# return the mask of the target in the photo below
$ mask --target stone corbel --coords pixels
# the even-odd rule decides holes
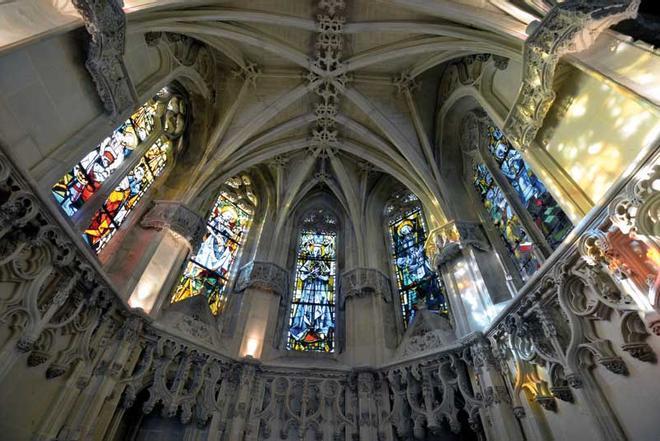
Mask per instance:
[[[343,274],[341,279],[342,293],[343,295],[341,305],[343,309],[347,300],[352,297],[357,297],[367,295],[381,295],[384,301],[389,303],[392,298],[392,292],[390,280],[384,273],[377,269],[365,268],[356,268]]]
[[[287,291],[288,283],[288,274],[286,270],[278,265],[270,262],[253,261],[241,268],[236,284],[235,288],[237,292],[243,291],[248,288],[255,288],[267,290],[281,296]]]
[[[206,222],[196,213],[180,202],[172,201],[157,200],[153,202],[153,206],[145,215],[141,221],[141,226],[147,228],[151,228],[159,230],[167,228],[185,239],[193,250],[200,243],[206,231]]]
[[[432,262],[435,269],[452,261],[460,255],[463,248],[470,246],[482,251],[487,251],[489,247],[480,229],[480,223],[452,221],[434,230],[430,233],[426,243],[426,252]]]
[[[518,150],[524,151],[532,142],[542,125],[543,121],[555,98],[555,94],[552,87],[557,65],[562,56],[582,51],[590,47],[602,31],[624,19],[636,18],[640,0],[570,0],[558,4],[550,10],[541,23],[537,21],[530,23],[528,30],[532,31],[524,46],[523,55],[523,73],[522,84],[516,100],[507,117],[503,129],[509,139]]]
[[[123,0],[71,0],[82,17],[85,27],[91,38],[87,52],[87,59],[85,65],[96,85],[97,91],[106,110],[114,117],[119,117],[125,112],[131,110],[138,105],[138,98],[123,59],[125,48],[126,18],[122,8]]]

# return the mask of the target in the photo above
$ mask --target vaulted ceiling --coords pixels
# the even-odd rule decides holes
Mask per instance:
[[[325,184],[349,212],[359,212],[372,183],[389,175],[414,191],[426,205],[439,208],[446,188],[433,154],[434,124],[438,82],[444,63],[472,54],[492,54],[506,58],[520,59],[525,26],[545,4],[532,0],[523,10],[505,1],[391,0],[247,0],[239,1],[169,1],[156,8],[129,14],[128,34],[155,32],[183,33],[217,50],[219,64],[226,67],[226,83],[216,100],[221,111],[211,134],[212,145],[199,177],[189,192],[192,196],[209,192],[230,175],[260,164],[269,164],[275,176],[278,202],[290,207],[318,184]]]

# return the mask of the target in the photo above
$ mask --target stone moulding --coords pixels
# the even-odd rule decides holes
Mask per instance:
[[[141,220],[141,226],[147,228],[151,228],[159,230],[167,228],[181,236],[187,241],[193,250],[200,243],[206,231],[206,222],[196,213],[182,203],[177,201],[170,201],[158,200],[153,202],[153,205]]]
[[[288,274],[286,270],[278,265],[271,262],[253,261],[241,268],[236,284],[236,291],[243,291],[248,288],[256,288],[268,290],[280,296],[287,292],[288,282]]]
[[[122,8],[122,0],[72,0],[73,4],[81,15],[86,29],[90,36],[85,65],[96,85],[97,91],[107,112],[116,118],[120,118],[122,114],[133,109],[138,103],[137,95],[124,62],[123,57],[125,49],[126,18]]]
[[[365,268],[356,268],[343,274],[341,279],[342,295],[343,295],[341,306],[343,307],[348,299],[352,297],[357,297],[365,295],[380,295],[386,302],[390,302],[392,297],[392,292],[390,280],[384,273],[377,269]]]
[[[523,54],[523,73],[522,84],[516,100],[507,117],[503,129],[509,139],[517,149],[524,151],[531,144],[542,125],[543,121],[555,98],[555,94],[552,87],[557,65],[562,56],[582,51],[590,47],[603,30],[623,20],[637,17],[640,0],[574,0],[560,3],[553,7],[540,24],[534,21],[529,28],[536,26],[524,45]]]

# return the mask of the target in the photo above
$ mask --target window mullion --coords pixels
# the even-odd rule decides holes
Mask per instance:
[[[132,153],[110,177],[106,180],[98,191],[83,206],[72,218],[75,225],[81,231],[87,228],[93,216],[103,205],[110,194],[117,186],[128,174],[142,158],[146,152],[162,134],[159,122],[155,121],[154,128],[148,138],[137,146]]]
[[[540,230],[527,210],[521,202],[515,190],[502,173],[498,165],[495,161],[489,154],[479,151],[479,156],[481,161],[486,167],[495,181],[495,183],[500,189],[513,210],[520,220],[523,226],[537,247],[534,250],[541,261],[543,261],[552,254],[552,250],[541,230]]]

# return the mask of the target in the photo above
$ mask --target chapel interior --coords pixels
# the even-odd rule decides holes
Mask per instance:
[[[0,0],[0,441],[660,441],[660,15],[650,0]]]

